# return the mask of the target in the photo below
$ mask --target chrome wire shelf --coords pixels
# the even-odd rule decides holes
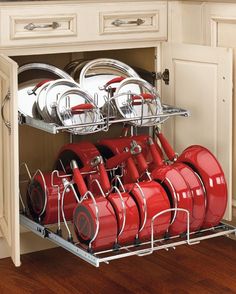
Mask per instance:
[[[141,116],[133,118],[115,118],[109,115],[101,121],[81,124],[75,124],[72,126],[61,126],[54,123],[47,123],[42,120],[36,119],[26,116],[27,117],[19,116],[19,123],[23,125],[27,125],[44,131],[52,134],[56,134],[64,131],[76,134],[76,129],[84,127],[98,126],[98,129],[95,131],[107,131],[110,125],[115,124],[122,123],[126,123],[134,121],[138,121],[148,119],[161,119],[161,123],[162,123],[171,117],[178,116],[189,117],[191,113],[187,110],[164,104],[162,104],[163,110],[161,114],[149,116]]]
[[[218,226],[207,229],[202,230],[195,232],[188,232],[181,236],[176,236],[155,240],[153,238],[153,233],[151,236],[150,241],[142,243],[138,245],[132,245],[121,247],[120,249],[112,250],[114,249],[93,253],[93,254],[89,252],[82,248],[79,244],[70,242],[65,239],[54,232],[50,228],[45,227],[40,224],[33,221],[26,216],[20,213],[20,223],[25,227],[39,236],[43,238],[47,239],[51,241],[57,245],[64,248],[85,261],[96,267],[98,267],[103,263],[109,264],[108,263],[114,260],[123,258],[131,256],[140,256],[138,257],[149,255],[156,251],[174,249],[178,246],[183,245],[192,245],[200,243],[201,241],[221,236],[228,236],[232,234],[236,235],[236,227],[222,222]]]

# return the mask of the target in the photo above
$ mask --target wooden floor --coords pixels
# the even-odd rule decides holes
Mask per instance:
[[[196,293],[200,294],[209,293],[236,293],[236,241],[223,237],[206,241],[202,241],[200,245],[178,247],[176,250],[164,251],[145,257],[135,257],[114,261],[108,265],[104,264],[100,268],[96,268],[82,261],[78,258],[60,248],[29,254],[22,256],[22,266],[19,268],[15,268],[9,259],[0,260],[0,294],[19,293],[32,293],[36,294],[55,293],[84,293],[88,294],[92,293],[113,294],[132,293],[139,294],[153,293],[157,294],[166,293]]]

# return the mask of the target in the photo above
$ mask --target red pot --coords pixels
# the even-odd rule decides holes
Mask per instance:
[[[192,168],[199,176],[205,188],[207,199],[206,212],[204,221],[202,227],[206,228],[218,225],[224,215],[227,204],[227,186],[225,178],[224,173],[219,163],[213,154],[207,149],[201,146],[195,145],[187,148],[183,152],[178,158],[178,162],[182,162],[186,164]]]
[[[42,224],[52,224],[58,222],[58,188],[53,186],[52,185],[52,173],[38,173],[32,180],[29,184],[27,191],[27,203],[32,217],[38,221],[39,217]],[[73,193],[70,189],[65,192],[64,205],[64,211],[66,220],[72,220],[73,211],[77,203]],[[64,190],[63,179],[70,180],[66,175],[64,178],[62,173],[59,175],[63,177],[61,177],[53,176],[53,184],[59,187],[60,194],[62,194]],[[60,217],[60,221],[62,221],[62,217]]]
[[[76,207],[73,214],[73,221],[75,232],[79,241],[90,250],[95,251],[103,250],[112,249],[116,243],[118,229],[116,217],[115,212],[111,204],[105,197],[101,196],[97,196],[96,200],[92,194],[88,191],[84,181],[77,164],[75,160],[72,160],[71,165],[73,172],[73,179],[76,184],[81,196],[81,201]]]
[[[96,198],[96,203],[98,210],[98,217],[99,225],[98,232],[94,240],[91,244],[91,250],[96,251],[112,249],[116,243],[117,233],[117,222],[115,213],[113,208],[109,201],[101,196]],[[78,239],[81,243],[87,247],[92,239],[94,238],[97,228],[97,222],[96,207],[90,197],[86,199],[81,203],[77,205],[74,211],[73,218],[74,228]]]

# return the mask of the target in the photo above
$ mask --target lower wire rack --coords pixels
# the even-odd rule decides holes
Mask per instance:
[[[85,261],[98,268],[101,263],[108,263],[113,260],[119,259],[131,256],[144,256],[149,255],[156,251],[161,250],[167,250],[173,248],[174,250],[177,246],[184,245],[194,245],[200,243],[200,241],[209,239],[221,236],[228,236],[232,234],[236,235],[236,227],[232,226],[232,225],[221,222],[218,226],[207,229],[202,230],[195,232],[187,232],[186,234],[179,236],[175,236],[156,240],[155,241],[151,235],[151,240],[147,242],[141,243],[138,245],[132,245],[120,247],[119,249],[114,250],[114,249],[92,253],[89,252],[82,248],[79,244],[70,242],[65,239],[54,232],[50,229],[30,219],[26,215],[20,214],[20,224],[36,234],[41,237],[49,240],[61,247],[72,253]]]

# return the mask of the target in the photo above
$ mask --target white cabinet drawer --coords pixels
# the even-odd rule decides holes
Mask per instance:
[[[76,11],[73,7],[61,6],[48,6],[43,5],[39,6],[35,6],[23,7],[23,9],[16,8],[14,7],[2,8],[0,17],[1,25],[1,46],[16,46],[52,44],[61,42],[76,41],[77,39],[77,15]]]
[[[162,40],[167,40],[167,1],[142,1],[132,2],[127,2],[105,3],[90,5],[81,5],[80,10],[80,23],[87,23],[86,28],[81,28],[79,25],[80,35],[83,35],[83,40],[92,41],[105,41],[109,40],[115,42],[125,42],[155,40],[155,41]]]
[[[160,22],[159,24],[160,15],[159,17],[160,11],[158,10],[155,11],[149,11],[145,12],[145,11],[140,12],[140,11],[136,12],[134,11],[118,13],[114,13],[110,12],[100,13],[100,34],[112,34],[129,33],[160,32]]]

